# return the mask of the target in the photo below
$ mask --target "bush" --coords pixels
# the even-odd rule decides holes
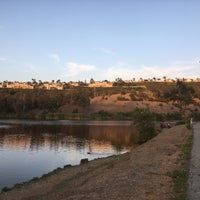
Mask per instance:
[[[175,125],[182,125],[186,124],[185,121],[177,121]]]
[[[5,187],[2,188],[1,192],[6,192],[10,191],[10,188],[9,188],[5,186]]]
[[[85,159],[81,159],[80,164],[83,164],[88,163],[88,159],[86,157]]]
[[[136,127],[139,132],[139,142],[140,144],[146,142],[151,139],[157,135],[154,121],[156,116],[147,109],[146,110],[140,109],[135,109],[134,114],[134,123]]]
[[[125,97],[121,96],[118,96],[117,99],[119,101],[129,101],[129,99]]]

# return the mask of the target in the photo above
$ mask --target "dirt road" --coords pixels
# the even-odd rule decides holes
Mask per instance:
[[[183,125],[181,126],[176,126],[170,129],[164,129],[158,136],[146,143],[137,147],[129,153],[119,156],[115,156],[107,158],[95,160],[86,164],[61,170],[55,174],[27,184],[19,188],[14,189],[9,192],[0,194],[0,200],[25,200],[32,199],[70,200],[78,200],[82,199],[97,200],[159,200],[171,200],[174,196],[172,184],[172,179],[167,174],[178,167],[177,159],[181,151],[181,145],[183,145],[191,134],[191,132]]]

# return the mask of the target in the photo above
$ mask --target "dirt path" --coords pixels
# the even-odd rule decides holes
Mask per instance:
[[[34,182],[25,185],[20,188],[16,188],[9,192],[0,194],[0,199],[3,200],[38,199],[65,200],[85,199],[106,200],[153,200],[171,200],[173,196],[172,182],[171,178],[166,173],[172,171],[178,167],[177,161],[181,148],[180,146],[185,143],[191,132],[184,126],[177,126],[170,129],[166,129],[156,137],[150,141],[132,150],[130,153],[119,156],[115,156],[103,159],[99,159],[79,166],[69,168],[62,170],[55,174]]]

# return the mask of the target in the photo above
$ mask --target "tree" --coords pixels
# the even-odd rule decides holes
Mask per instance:
[[[92,77],[90,80],[90,84],[96,83],[95,82],[93,78]]]
[[[153,77],[153,80],[156,81],[156,77]]]
[[[42,86],[43,84],[43,83],[40,79],[39,81],[39,86]]]
[[[35,83],[37,82],[35,78],[32,78],[32,82]]]
[[[184,82],[177,80],[176,88],[170,89],[172,90],[168,93],[166,93],[165,92],[164,97],[177,103],[183,113],[184,113],[186,105],[193,103],[193,99],[195,91],[194,90],[192,87],[188,87]]]
[[[87,83],[82,81],[79,81],[78,84],[78,86],[83,87],[87,86]]]
[[[143,143],[146,142],[156,136],[157,134],[154,121],[155,121],[155,117],[152,112],[151,112],[147,109],[137,109],[139,108],[135,109],[133,115],[134,113],[134,124],[139,132],[139,143]]]
[[[123,78],[118,78],[120,77],[116,78],[114,84],[113,82],[113,86],[124,86],[125,84],[125,82],[121,79]]]
[[[83,88],[81,87],[77,89],[78,90],[73,91],[72,96],[72,102],[70,102],[74,105],[78,105],[84,107],[88,106],[90,103],[90,97],[91,95],[88,89],[87,88]]]

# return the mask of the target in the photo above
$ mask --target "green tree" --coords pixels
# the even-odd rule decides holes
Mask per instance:
[[[126,85],[124,81],[123,82],[122,78],[118,78],[120,77],[116,78],[114,84],[113,82],[113,86],[122,86]]]
[[[96,83],[95,82],[93,78],[92,77],[90,80],[90,84]]]
[[[155,118],[154,114],[147,109],[138,109],[138,108],[134,110],[134,124],[139,132],[139,143],[143,143],[146,142],[156,136],[157,134],[155,126]]]
[[[175,89],[171,90],[170,99],[175,102],[177,102],[180,107],[182,111],[184,110],[186,105],[193,103],[193,96],[195,92],[193,88],[191,87],[186,86],[186,84],[185,83],[181,81],[177,81],[177,84]]]

